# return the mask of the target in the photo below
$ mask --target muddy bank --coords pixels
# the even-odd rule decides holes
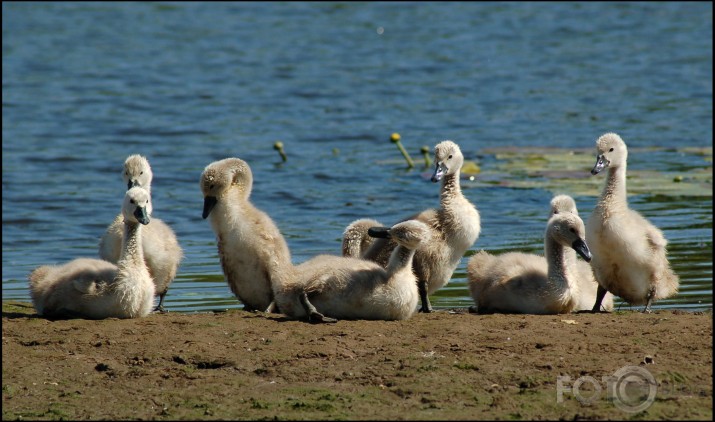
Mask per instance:
[[[186,314],[179,313],[155,314],[136,320],[80,320],[50,321],[37,317],[30,303],[3,303],[3,419],[530,419],[710,419],[712,415],[712,314],[660,310],[650,314],[627,312],[549,316],[519,315],[472,315],[463,310],[419,314],[406,321],[340,321],[335,324],[318,325],[238,310],[220,313]]]

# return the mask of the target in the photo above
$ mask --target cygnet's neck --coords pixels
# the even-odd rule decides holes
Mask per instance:
[[[626,176],[626,162],[617,167],[608,168],[606,183],[599,201],[599,205],[607,205],[610,207],[626,207],[627,205]]]
[[[454,173],[445,175],[442,180],[440,196],[440,201],[442,208],[449,212],[456,203],[464,199],[461,191],[460,182],[460,171],[458,170]]]
[[[556,293],[563,298],[575,296],[578,286],[576,281],[571,273],[570,264],[575,264],[575,255],[571,263],[564,246],[550,238],[545,241],[545,256],[548,265],[547,276],[552,292]]]
[[[460,171],[458,170],[453,174],[447,175],[443,178],[440,199],[441,207],[438,211],[441,228],[440,231],[449,239],[448,244],[458,254],[451,257],[454,259],[461,259],[461,255],[471,246],[478,236],[480,231],[480,222],[478,212],[475,207],[462,193],[460,186]]]
[[[386,267],[387,272],[390,277],[397,272],[405,268],[411,268],[411,264],[415,253],[415,249],[410,249],[402,245],[398,245],[393,251]]]
[[[136,222],[124,222],[124,231],[123,246],[120,258],[117,264],[118,268],[137,267],[144,267],[144,256],[142,243],[140,238],[142,229],[140,224]]]
[[[245,216],[250,214],[255,208],[246,195],[238,191],[228,192],[228,193],[218,201],[210,215],[213,221],[220,222],[218,221],[230,222],[231,227],[232,226],[245,220]]]

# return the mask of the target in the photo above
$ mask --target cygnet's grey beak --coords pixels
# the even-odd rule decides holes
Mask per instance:
[[[596,163],[592,169],[591,172],[592,175],[595,175],[602,171],[609,164],[605,158],[603,154],[597,155],[597,159]]]
[[[133,187],[140,186],[138,182],[139,181],[133,180],[129,180],[128,183],[127,188],[128,190],[132,188]]]
[[[431,179],[432,182],[437,182],[441,180],[447,170],[447,167],[442,163],[438,163],[437,162],[435,171],[432,176]]]

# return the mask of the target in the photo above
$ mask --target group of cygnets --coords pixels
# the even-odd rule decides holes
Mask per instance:
[[[465,159],[457,143],[446,140],[435,145],[433,182],[441,182],[439,208],[420,211],[387,228],[370,218],[354,221],[344,230],[341,255],[320,255],[294,266],[287,243],[273,220],[249,201],[254,177],[248,164],[239,158],[228,158],[208,164],[199,177],[204,200],[202,217],[208,219],[216,237],[221,266],[228,285],[247,310],[284,313],[289,318],[331,323],[339,319],[403,320],[418,312],[432,312],[429,296],[448,283],[468,249],[477,241],[481,228],[480,213],[460,190],[460,172]],[[606,185],[586,225],[580,218],[574,199],[564,194],[553,197],[544,235],[544,255],[510,252],[495,256],[481,249],[469,259],[467,267],[469,289],[476,305],[469,310],[480,313],[558,314],[576,311],[612,311],[614,294],[633,305],[644,305],[648,313],[653,301],[677,294],[679,280],[668,263],[665,239],[661,231],[628,206],[626,187],[627,146],[616,133],[606,133],[596,140],[597,160],[591,174],[607,170]],[[152,173],[147,159],[139,155],[130,155],[124,163],[123,179],[127,186],[120,215],[107,228],[99,243],[99,258],[79,258],[60,266],[40,266],[29,274],[31,297],[38,314],[54,318],[77,317],[97,319],[143,317],[154,310],[163,311],[163,299],[184,255],[171,228],[152,215],[151,190]],[[159,295],[159,305],[154,309],[154,297]]]
[[[100,319],[112,317],[121,318],[133,318],[145,316],[152,311],[155,295],[160,297],[156,310],[163,311],[163,300],[183,258],[183,252],[173,230],[162,221],[151,216],[153,210],[150,193],[153,174],[146,158],[139,155],[131,155],[125,160],[122,176],[127,188],[120,213],[109,226],[99,242],[99,258],[78,258],[59,266],[42,265],[29,274],[30,291],[33,303],[39,314],[54,318],[83,318]]]

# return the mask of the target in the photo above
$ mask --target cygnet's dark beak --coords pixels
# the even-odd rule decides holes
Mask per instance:
[[[383,238],[390,239],[391,237],[389,232],[390,228],[386,227],[372,227],[368,229],[368,235],[375,238]]]
[[[591,262],[592,256],[588,247],[584,240],[578,239],[572,243],[572,248],[587,262]]]
[[[203,213],[202,214],[203,219],[206,219],[209,215],[212,210],[217,203],[217,198],[214,196],[206,196],[204,199]]]
[[[149,224],[150,220],[145,207],[137,207],[134,212],[134,215],[141,224],[145,225]]]

